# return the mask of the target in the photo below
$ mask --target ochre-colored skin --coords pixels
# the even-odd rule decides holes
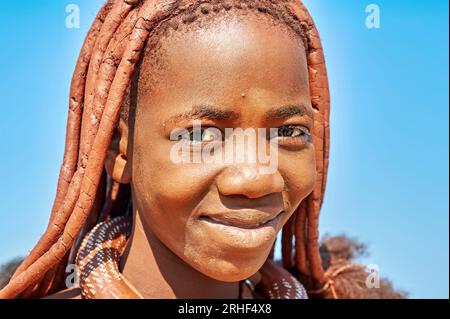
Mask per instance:
[[[44,294],[59,280],[56,276],[80,232],[95,209],[104,166],[110,177],[122,184],[131,183],[133,206],[133,231],[119,270],[143,297],[212,298],[237,298],[239,281],[249,277],[260,269],[271,251],[276,234],[283,228],[283,261],[286,268],[296,267],[303,275],[310,276],[318,283],[325,282],[318,249],[318,217],[324,193],[328,160],[328,119],[329,105],[328,88],[323,53],[316,29],[304,6],[297,1],[281,1],[304,25],[308,47],[307,54],[302,41],[283,25],[276,25],[269,19],[247,15],[245,19],[220,19],[213,25],[162,39],[161,59],[164,67],[154,74],[157,82],[145,75],[152,72],[144,57],[137,82],[136,112],[131,125],[120,120],[117,143],[110,143],[117,126],[120,111],[147,38],[156,21],[164,18],[177,6],[191,1],[145,1],[136,9],[140,1],[117,0],[103,9],[90,32],[78,62],[72,87],[65,158],[60,177],[57,196],[47,231],[16,273],[12,281],[0,293],[0,298]],[[254,128],[271,128],[288,124],[301,126],[311,131],[313,140],[280,142],[278,170],[274,174],[261,175],[254,164],[225,165],[193,164],[174,165],[169,157],[174,142],[168,139],[172,128],[192,126],[192,119],[179,122],[167,121],[174,115],[189,111],[197,104],[206,104],[219,111],[233,111],[230,119],[202,119],[203,126]],[[200,217],[214,217],[231,222],[277,216],[281,211],[281,217],[271,233],[263,238],[252,239],[218,230]],[[301,105],[304,110],[302,115],[274,117],[276,109],[287,105]],[[292,240],[295,236],[296,254],[292,261]],[[128,24],[118,26],[124,16]],[[122,40],[129,35],[128,42]]]
[[[137,105],[132,144],[121,143],[122,148],[118,154],[127,156],[130,165],[116,165],[114,176],[131,176],[134,209],[142,225],[142,232],[135,232],[131,238],[129,260],[124,263],[124,274],[139,290],[154,289],[159,293],[167,291],[169,296],[180,296],[177,287],[183,291],[182,297],[195,296],[199,297],[216,296],[232,297],[232,286],[237,292],[237,282],[251,276],[261,267],[267,258],[277,235],[303,199],[312,191],[316,178],[314,145],[303,138],[279,138],[279,167],[274,174],[259,174],[259,164],[246,163],[200,164],[177,164],[170,160],[170,151],[176,142],[169,139],[170,133],[177,128],[191,128],[194,119],[200,120],[203,127],[228,128],[276,128],[286,125],[301,126],[313,131],[313,112],[310,96],[305,48],[295,35],[284,25],[272,26],[272,20],[260,16],[248,15],[244,18],[239,16],[220,20],[211,26],[164,39],[161,52],[165,67],[158,74],[158,82],[150,86],[140,81],[138,87]],[[251,240],[243,236],[233,236],[225,231],[217,230],[208,223],[201,220],[199,216],[219,216],[223,220],[262,220],[274,217],[284,211],[282,217],[269,235]],[[170,118],[192,111],[196,105],[207,105],[219,112],[232,112],[236,115],[230,119],[222,119],[189,117],[174,121]],[[284,106],[299,105],[306,107],[305,114],[278,118],[273,115]],[[151,72],[145,57],[139,75]],[[140,261],[140,268],[132,264],[136,256]],[[107,161],[118,161],[115,157],[108,157]],[[157,269],[163,269],[162,279]]]

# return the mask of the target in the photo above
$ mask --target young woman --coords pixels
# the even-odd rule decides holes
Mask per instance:
[[[297,0],[276,1],[110,0],[101,9],[87,36],[74,73],[70,96],[66,148],[55,201],[47,230],[5,288],[0,291],[0,298],[30,297],[139,298],[307,298],[306,287],[311,297],[352,297],[353,286],[336,278],[351,273],[365,274],[362,267],[342,262],[328,263],[325,273],[319,251],[318,218],[325,191],[329,144],[329,94],[324,57],[318,33],[305,7]],[[277,167],[269,173],[263,171],[261,161],[221,162],[176,162],[171,155],[177,143],[186,143],[189,157],[213,144],[215,152],[222,150],[228,137],[221,134],[228,129],[276,130],[259,144],[277,145]],[[66,290],[66,268],[73,263],[77,264],[81,287]],[[282,230],[282,266],[273,261],[274,242]],[[196,131],[195,122],[202,126]]]

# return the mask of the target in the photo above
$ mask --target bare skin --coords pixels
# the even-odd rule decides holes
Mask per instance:
[[[293,126],[312,132],[313,120],[305,49],[300,39],[284,25],[274,26],[272,20],[258,16],[249,15],[244,18],[221,19],[210,26],[161,39],[164,68],[157,73],[158,81],[148,80],[146,74],[152,71],[145,57],[141,67],[137,93],[137,107],[133,125],[120,122],[120,143],[112,143],[105,165],[109,174],[120,183],[131,183],[134,215],[133,231],[120,266],[124,277],[146,298],[238,298],[239,282],[254,275],[266,261],[277,234],[304,198],[311,194],[316,178],[316,167],[314,146],[306,135],[278,137],[279,149],[278,168],[274,174],[259,174],[258,163],[220,164],[175,164],[170,159],[170,149],[177,142],[170,140],[170,133],[177,128],[191,128],[194,120],[200,120],[202,127],[229,128],[277,128]],[[254,227],[264,221],[272,221],[264,227]]]

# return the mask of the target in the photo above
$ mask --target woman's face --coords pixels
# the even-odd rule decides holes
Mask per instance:
[[[313,124],[313,110],[311,106],[305,49],[300,38],[284,25],[275,25],[273,21],[263,16],[246,15],[239,18],[222,18],[207,26],[186,31],[173,31],[161,40],[157,52],[160,66],[154,67],[151,54],[143,60],[138,83],[137,103],[132,144],[132,188],[136,207],[145,227],[153,232],[162,243],[189,265],[207,276],[223,281],[239,281],[252,275],[263,265],[279,232],[303,199],[313,190],[316,174],[314,147],[309,137]],[[189,156],[209,146],[216,146],[214,154],[221,148],[225,154],[225,141],[231,137],[220,137],[216,130],[210,128],[216,128],[222,132],[227,128],[251,129],[255,132],[276,128],[279,136],[269,136],[255,145],[249,143],[243,151],[231,150],[237,153],[245,153],[244,160],[180,163],[173,159],[174,146],[187,145]],[[268,173],[261,169],[265,164],[258,158],[252,162],[250,152],[256,154],[258,146],[265,143],[268,148],[271,141],[278,143],[277,166]],[[200,134],[190,134],[195,120],[202,124]],[[173,132],[182,132],[179,141],[170,137]]]

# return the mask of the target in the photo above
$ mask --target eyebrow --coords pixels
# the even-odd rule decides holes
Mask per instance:
[[[210,105],[197,105],[192,107],[192,110],[170,117],[166,122],[170,122],[175,123],[179,121],[186,120],[201,119],[220,120],[224,121],[229,120],[233,120],[239,118],[239,114],[233,111],[224,110]]]
[[[269,119],[274,119],[281,120],[289,118],[295,116],[308,116],[313,119],[314,118],[313,113],[310,109],[308,109],[306,105],[300,104],[298,105],[286,105],[281,107],[275,108],[266,112],[266,117]]]
[[[194,105],[190,111],[175,115],[169,118],[164,124],[171,123],[176,123],[180,121],[187,120],[185,121],[200,119],[206,119],[222,121],[229,121],[238,119],[241,116],[237,112],[226,110],[210,105]],[[274,108],[266,112],[265,117],[268,119],[274,119],[281,120],[296,116],[308,116],[313,119],[313,112],[304,105],[300,104],[298,105],[287,105],[280,107]]]

